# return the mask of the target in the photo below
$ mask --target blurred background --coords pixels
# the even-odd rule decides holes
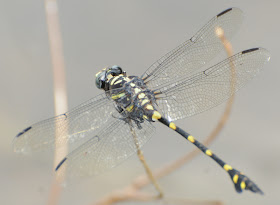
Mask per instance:
[[[280,66],[280,31],[279,22],[280,16],[278,0],[213,0],[209,1],[197,0],[173,0],[132,1],[128,0],[110,1],[106,0],[98,1],[86,0],[80,1],[68,0],[58,2],[64,49],[69,106],[71,108],[102,92],[95,87],[94,80],[95,73],[103,67],[116,64],[121,66],[128,74],[140,75],[156,60],[165,53],[193,35],[209,20],[218,13],[230,7],[238,7],[243,10],[245,17],[242,28],[235,37],[232,42],[235,53],[244,49],[261,46],[271,51],[271,61],[265,67],[262,73],[237,94],[230,119],[216,141],[209,147],[223,159],[244,172],[259,185],[265,193],[264,197],[247,192],[237,194],[227,174],[210,159],[201,155],[172,174],[159,181],[167,197],[220,200],[229,205],[262,204],[279,204],[280,164],[279,134]],[[1,162],[0,175],[0,204],[46,204],[53,175],[53,158],[51,154],[39,153],[26,157],[15,154],[12,149],[12,140],[18,132],[36,122],[54,116],[52,72],[44,5],[44,1],[32,0],[2,1],[0,9],[0,91],[1,95],[0,106],[0,158]],[[113,190],[128,185],[132,179],[145,172],[135,155],[119,166],[101,175],[84,179],[75,184],[68,186],[62,193],[60,204],[89,204]],[[156,125],[157,133],[144,148],[144,153],[148,162],[152,168],[158,168],[163,164],[169,162],[190,151],[193,147],[178,135],[160,125]],[[180,126],[201,140],[212,130],[223,111],[224,104],[204,113],[178,122]],[[147,189],[154,191],[150,185]]]

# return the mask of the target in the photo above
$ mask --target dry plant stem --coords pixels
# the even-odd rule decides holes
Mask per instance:
[[[130,125],[130,129],[131,133],[133,136],[135,145],[136,145],[137,150],[137,154],[140,160],[143,165],[149,179],[151,181],[155,188],[158,192],[158,196],[154,197],[155,199],[157,198],[161,198],[163,197],[163,193],[156,180],[153,175],[153,174],[145,160],[143,153],[140,148],[138,139],[136,135],[135,130],[133,129],[131,120],[129,121]]]
[[[168,205],[170,204],[175,205],[173,204],[180,205],[223,205],[223,202],[215,200],[211,201],[207,200],[195,200],[187,199],[189,200],[183,199],[179,199],[167,198],[169,199],[165,199],[163,204]]]
[[[97,201],[94,205],[108,205],[116,203],[116,202],[132,200],[139,201],[149,201],[154,200],[154,197],[139,191],[142,188],[146,186],[151,182],[149,178],[145,175],[141,175],[136,178],[132,183],[124,188],[114,192],[108,195]],[[228,101],[224,112],[216,126],[210,134],[206,138],[202,143],[207,146],[215,139],[222,129],[227,121],[233,104],[235,87],[236,77],[234,65],[230,61],[231,67],[231,83],[230,87],[232,94]],[[158,179],[167,175],[173,172],[188,162],[202,152],[198,149],[194,149],[194,150],[178,159],[164,166],[153,172],[154,174],[154,178]],[[223,44],[228,56],[232,56],[232,47],[230,43],[224,35],[224,32],[222,28],[218,27],[216,30],[217,35],[220,39]],[[220,205],[224,203],[218,201],[209,201],[207,202],[201,202],[210,205]],[[189,200],[185,203],[180,204],[190,204],[191,201],[193,204],[197,204],[199,201],[194,202]],[[141,193],[141,195],[138,194]]]
[[[49,41],[53,72],[54,93],[54,97],[55,115],[58,115],[67,111],[67,100],[66,87],[65,72],[64,63],[62,42],[58,14],[58,9],[56,0],[45,0],[45,5],[46,17],[48,28]],[[49,195],[48,204],[53,205],[58,204],[59,197],[62,190],[61,186],[54,180],[52,184],[51,189]],[[67,151],[67,145],[65,141],[63,146],[58,152],[55,148],[54,161],[54,168],[62,158],[66,155]],[[60,135],[58,129],[56,129],[56,136]]]
[[[110,195],[110,197],[106,197],[102,199],[95,203],[93,204],[98,205],[108,205],[119,202],[128,201],[140,201],[144,202],[147,201],[151,201],[155,200],[155,198],[154,194],[143,193],[136,188],[136,190],[134,187],[130,186],[122,190],[113,192]]]

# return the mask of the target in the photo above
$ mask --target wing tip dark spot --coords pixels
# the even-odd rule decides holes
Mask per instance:
[[[20,137],[20,136],[30,130],[32,127],[30,127],[32,126],[28,127],[21,132],[16,135],[16,138]]]
[[[258,48],[253,48],[249,49],[242,51],[242,54],[244,54],[258,50],[260,49]]]
[[[218,14],[217,17],[219,17],[232,10],[234,8],[229,8],[225,10]]]
[[[55,171],[57,171],[67,159],[67,157],[65,157],[57,166],[55,169]]]

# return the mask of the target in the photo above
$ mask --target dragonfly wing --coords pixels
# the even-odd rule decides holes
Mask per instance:
[[[58,149],[61,145],[65,145],[66,142],[71,149],[72,146],[75,147],[80,145],[92,137],[98,128],[107,123],[110,118],[112,118],[112,115],[117,112],[111,99],[106,96],[106,94],[102,94],[93,98],[78,106],[70,111],[63,114],[37,123],[27,128],[21,132],[15,137],[13,145],[16,152],[21,152],[25,153],[53,148],[57,145]]]
[[[159,107],[164,114],[172,120],[180,119],[194,115],[207,110],[223,102],[230,97],[233,93],[237,91],[256,75],[257,75],[264,65],[266,63],[270,60],[270,55],[268,51],[262,48],[254,48],[239,53],[203,71],[193,75],[188,78],[163,86],[159,87],[157,91],[161,93],[158,97],[157,104],[158,102]]]
[[[162,57],[148,68],[145,73],[141,76],[144,81],[150,89],[154,89],[161,85],[167,84],[171,81],[175,79],[181,79],[186,77],[190,75],[193,71],[197,70],[206,64],[215,57],[216,57],[221,50],[224,50],[224,46],[217,34],[217,29],[222,28],[225,36],[229,41],[233,36],[239,29],[242,23],[243,19],[243,14],[241,10],[237,8],[231,8],[222,12],[214,17],[202,28],[190,39],[184,42],[180,45]]]
[[[129,124],[123,120],[118,118],[111,118],[107,124],[102,127],[96,135],[87,141],[79,147],[67,155],[56,168],[57,173],[58,177],[63,176],[66,180],[77,177],[88,175],[96,175],[116,166],[132,155],[137,152],[136,146],[132,135],[130,129]],[[141,148],[151,137],[155,130],[154,126],[150,122],[146,121],[142,123],[140,129],[133,121],[133,126],[135,131],[138,138],[139,144]],[[64,172],[60,170],[66,170],[66,177],[64,176]],[[65,167],[66,169],[62,168]]]

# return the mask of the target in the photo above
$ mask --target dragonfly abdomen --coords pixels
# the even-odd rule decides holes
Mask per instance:
[[[211,158],[225,170],[229,175],[232,181],[237,192],[240,193],[244,190],[249,190],[256,193],[263,194],[262,190],[251,180],[245,175],[241,172],[235,169],[230,165],[225,162],[215,154],[212,151],[197,140],[191,135],[179,127],[175,125],[175,123],[170,121],[167,119],[161,116],[161,114],[156,111],[154,114],[154,118],[166,126],[170,128],[179,134],[193,144],[199,149],[206,155]]]

